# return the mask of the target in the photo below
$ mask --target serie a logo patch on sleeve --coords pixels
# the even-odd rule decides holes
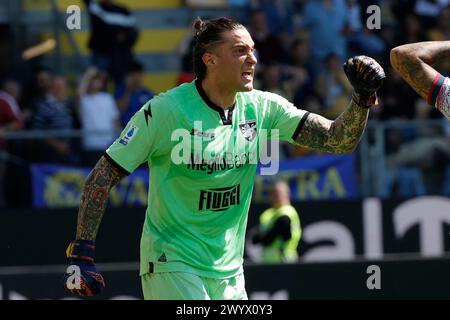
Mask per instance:
[[[125,136],[120,139],[119,142],[119,143],[123,145],[127,145],[133,138],[136,134],[138,130],[138,129],[136,126],[132,125],[128,130],[125,135]]]

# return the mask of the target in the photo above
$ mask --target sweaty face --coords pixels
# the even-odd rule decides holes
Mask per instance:
[[[254,55],[254,43],[248,31],[244,28],[240,28],[235,30],[224,32],[223,37],[224,41],[222,42],[213,50],[217,60],[216,67],[214,71],[215,74],[222,85],[236,92],[247,91],[251,91],[253,88],[253,82],[255,67],[257,61]]]

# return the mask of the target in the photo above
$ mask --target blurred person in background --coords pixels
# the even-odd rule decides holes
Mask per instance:
[[[280,62],[282,61],[284,54],[284,48],[283,44],[277,34],[271,32],[268,25],[267,20],[266,14],[263,10],[259,9],[255,9],[250,12],[248,29],[251,35],[254,40],[257,54],[257,58],[261,65],[265,65],[269,63]]]
[[[192,64],[193,58],[193,47],[195,39],[194,40],[195,34],[190,25],[189,25],[182,39],[177,47],[176,51],[181,61],[181,71],[176,81],[176,85],[181,85],[179,84],[190,82],[195,79],[195,76]]]
[[[382,39],[376,35],[374,30],[369,30],[366,26],[366,9],[371,5],[378,5],[378,1],[367,1],[347,0],[349,8],[349,26],[350,32],[348,40],[349,50],[356,54],[363,54],[377,57],[379,59],[381,58],[386,50],[386,45]]]
[[[121,115],[121,126],[124,128],[131,118],[142,106],[146,102],[155,96],[152,91],[143,85],[142,81],[144,69],[143,65],[136,61],[133,61],[129,66],[124,83],[116,87],[115,94],[115,99]]]
[[[427,31],[428,40],[433,41],[444,41],[450,39],[450,4],[441,10],[434,21],[434,25]]]
[[[55,130],[74,129],[74,111],[73,106],[67,95],[66,88],[66,79],[62,76],[54,75],[51,80],[49,91],[46,97],[37,103],[31,121],[31,129],[36,130]],[[65,164],[72,164],[75,160],[72,151],[72,145],[70,139],[56,136],[38,140],[33,145],[33,151],[34,160],[38,162],[45,162]]]
[[[406,121],[413,120],[420,115],[417,111],[419,106],[419,98],[415,92],[405,83],[399,74],[390,66],[387,70],[387,76],[383,88],[380,89],[380,95],[382,98],[381,107],[376,110],[379,112],[378,116],[380,120],[387,120]],[[398,151],[402,144],[409,142],[417,138],[419,134],[417,127],[411,126],[399,126],[386,129],[386,154],[389,155]]]
[[[387,76],[385,84],[387,84],[380,90],[380,94],[383,98],[381,113],[381,117],[383,120],[394,119],[398,119],[411,120],[415,119],[417,114],[416,109],[417,102],[419,98],[417,95],[402,78],[398,72],[391,66],[387,70]]]
[[[311,59],[314,72],[317,74],[324,70],[325,66],[325,59],[332,53],[337,54],[340,62],[344,61],[347,55],[347,38],[349,34],[349,13],[347,4],[345,0],[311,0],[306,3],[303,9],[302,15],[297,27],[308,30],[310,35],[311,51]]]
[[[260,214],[259,225],[250,232],[253,243],[262,245],[261,262],[266,263],[290,263],[298,261],[298,253],[297,249],[301,236],[301,226],[299,216],[295,208],[291,205],[290,196],[290,189],[288,184],[283,180],[278,180],[271,185],[270,192],[270,197],[271,207]]]
[[[51,85],[53,73],[49,68],[42,66],[38,66],[32,71],[31,80],[24,88],[23,97],[23,108],[26,127],[29,128],[31,125],[32,114],[36,111],[37,106],[41,101],[46,99],[46,98],[49,93]]]
[[[267,18],[267,22],[270,32],[278,34],[292,34],[294,30],[293,21],[293,17],[295,9],[295,0],[249,0],[249,8],[254,9],[258,9],[263,10]]]
[[[266,91],[270,91],[290,99],[292,98],[291,96],[292,92],[288,87],[289,84],[283,80],[283,72],[281,64],[272,62],[261,67],[260,72],[260,80],[255,82],[255,87],[261,90]]]
[[[116,85],[122,83],[129,65],[133,60],[133,54],[132,49],[136,42],[138,37],[138,32],[135,19],[127,8],[120,5],[116,4],[114,0],[83,0],[87,8],[89,14],[91,25],[91,32],[88,45],[92,52],[92,64],[102,70],[107,71],[114,81]]]
[[[321,97],[324,103],[321,112],[328,117],[334,118],[340,114],[347,106],[348,95],[350,97],[352,90],[352,86],[342,69],[339,56],[333,53],[325,58],[325,70],[319,74],[316,84],[316,91]]]
[[[0,208],[5,207],[6,203],[5,191],[6,189],[6,171],[7,171],[9,155],[6,140],[3,138],[5,134],[11,131],[17,131],[22,129],[24,125],[23,117],[17,102],[20,96],[20,86],[18,82],[9,79],[2,82],[0,86]]]
[[[2,82],[0,86],[0,103],[8,106],[3,109],[10,109],[14,116],[20,123],[20,128],[14,128],[15,130],[23,127],[24,117],[21,109],[19,106],[19,102],[21,97],[22,91],[20,83],[12,79],[7,79]]]
[[[444,41],[450,39],[450,4],[442,10],[434,21],[435,23],[433,27],[427,32],[427,40],[434,41]],[[442,73],[450,75],[450,59],[445,59],[442,61],[440,61],[440,65],[435,67],[442,68]]]
[[[255,82],[255,87],[261,90],[273,92],[283,96],[290,100],[294,99],[295,95],[309,79],[309,75],[305,69],[275,62],[271,62],[261,67],[258,79]]]
[[[444,8],[450,4],[450,0],[414,0],[414,12],[420,17],[422,28],[429,28],[433,26],[437,17]]]
[[[112,95],[104,91],[106,84],[106,78],[105,73],[94,67],[90,67],[85,72],[79,84],[78,92],[79,98],[79,116],[83,133],[82,143],[83,151],[83,164],[89,166],[94,165],[102,155],[104,151],[114,140],[121,127],[120,124],[120,114],[115,101]]]
[[[421,25],[420,18],[415,14],[411,12],[406,14],[403,18],[402,23],[397,30],[395,38],[395,46],[406,43],[420,42],[426,40],[426,30]]]
[[[299,81],[296,83],[292,98],[295,105],[301,107],[308,106],[305,103],[306,99],[309,95],[314,94],[314,87],[315,79],[313,69],[312,69],[309,57],[310,49],[309,39],[307,33],[296,37],[291,44],[287,61],[287,64],[293,68],[299,76],[295,78]]]

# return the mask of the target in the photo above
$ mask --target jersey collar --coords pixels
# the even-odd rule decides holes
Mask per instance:
[[[218,106],[209,99],[206,94],[203,88],[199,79],[196,79],[195,82],[196,89],[203,100],[207,105],[208,106],[215,111],[218,112],[221,118],[223,125],[231,125],[232,123],[232,119],[233,113],[236,103],[228,110],[228,118],[225,116],[224,109]]]

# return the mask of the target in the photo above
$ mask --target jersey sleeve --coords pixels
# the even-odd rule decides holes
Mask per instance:
[[[167,99],[162,99],[157,97],[147,102],[130,120],[119,136],[106,151],[105,156],[116,165],[127,173],[131,173],[133,171],[143,163],[148,161],[164,148],[164,140],[167,146],[167,138],[166,133],[171,130],[168,130],[170,115],[168,111],[170,107],[167,103]]]
[[[267,107],[267,112],[269,116],[269,128],[271,132],[269,136],[273,137],[274,135],[273,130],[277,130],[279,139],[285,141],[294,142],[300,132],[310,112],[297,108],[290,102],[286,99],[274,93],[264,92],[263,96],[264,102]]]
[[[436,107],[440,112],[450,120],[450,78],[444,77],[438,73],[434,79],[430,88],[427,101],[429,105]]]

